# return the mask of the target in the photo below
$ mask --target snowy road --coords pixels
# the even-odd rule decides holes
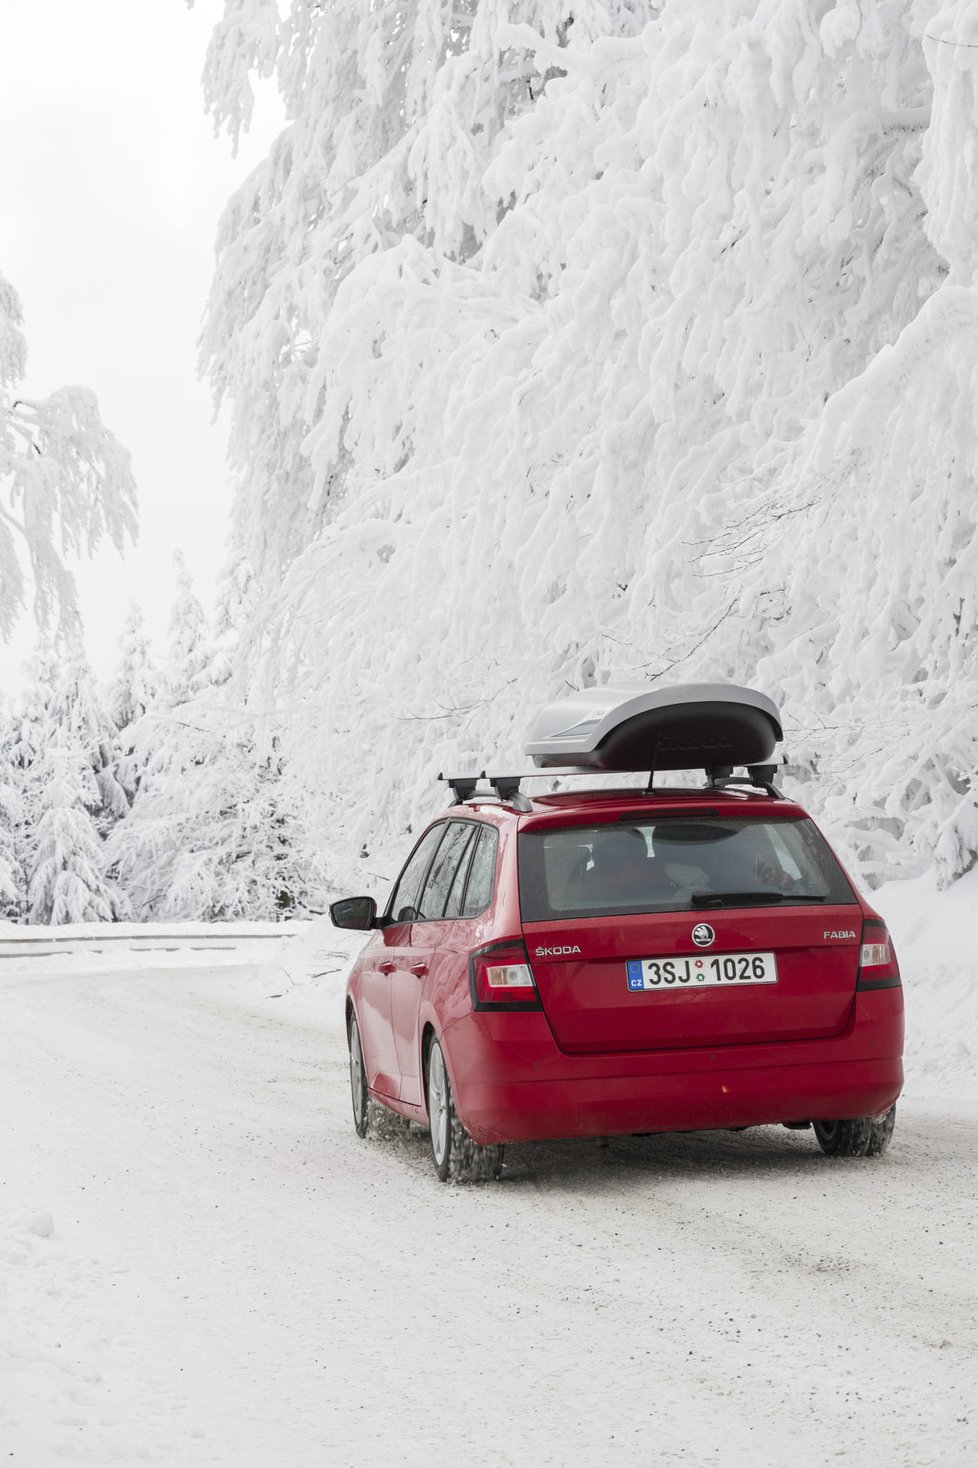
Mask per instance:
[[[394,1126],[384,1139],[358,1142],[350,1125],[344,1040],[338,1026],[283,1009],[267,979],[238,970],[22,976],[7,964],[0,969],[0,1206],[0,1460],[30,1468],[66,1463],[238,1468],[369,1468],[375,1465],[780,1465],[963,1465],[977,1460],[974,1108],[908,1095],[888,1159],[851,1164],[823,1159],[809,1135],[766,1131],[515,1148],[499,1185],[445,1189],[432,1178],[424,1134]]]

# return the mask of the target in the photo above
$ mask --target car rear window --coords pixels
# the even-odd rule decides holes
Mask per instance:
[[[630,913],[710,909],[725,906],[769,906],[792,903],[855,903],[855,895],[823,838],[810,820],[681,816],[520,832],[518,851],[521,910],[524,921]]]

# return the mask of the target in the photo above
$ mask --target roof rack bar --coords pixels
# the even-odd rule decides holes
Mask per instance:
[[[516,782],[517,786],[522,781],[532,779],[550,779],[571,777],[595,779],[599,777],[606,779],[617,776],[646,776],[650,782],[659,771],[643,769],[609,771],[579,767],[555,768],[538,768],[518,773],[490,774],[486,771],[470,774],[454,776],[439,774],[437,779],[454,787],[468,783],[474,785],[483,779],[491,784]],[[755,776],[762,781],[768,782],[773,781],[779,765],[771,764],[745,766],[748,776],[752,781]],[[733,777],[734,766],[706,767],[705,772],[710,781],[744,777]]]
[[[450,776],[439,774],[438,779],[453,786],[465,781],[472,782],[484,780],[494,785],[498,782],[520,782],[530,779],[548,779],[568,777],[576,777],[593,779],[598,776],[646,774],[644,770],[624,771],[604,771],[580,767],[566,768],[537,768],[519,773],[510,773],[490,774],[486,771],[460,776]]]
[[[637,775],[647,773],[639,770],[607,772],[577,767],[537,769],[513,774],[490,774],[485,771],[451,776],[440,773],[437,778],[451,787],[455,804],[463,804],[478,795],[479,781],[486,781],[496,798],[519,809],[530,809],[520,787],[523,780],[580,777],[593,778],[597,775]],[[735,776],[733,766],[718,766],[705,768],[708,789],[722,790],[730,786],[745,786],[764,790],[774,799],[784,799],[783,793],[775,786],[774,779],[778,766],[772,763],[746,766],[747,776]],[[648,773],[644,794],[655,795],[654,770]],[[481,798],[488,798],[491,791],[481,791]]]

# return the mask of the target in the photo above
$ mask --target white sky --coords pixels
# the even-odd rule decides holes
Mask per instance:
[[[112,549],[80,574],[90,655],[103,676],[115,664],[117,635],[131,599],[141,601],[156,639],[164,638],[173,592],[172,551],[182,546],[207,606],[223,559],[228,490],[224,429],[212,425],[209,392],[196,378],[196,340],[211,276],[216,222],[229,195],[264,152],[280,121],[274,92],[261,99],[265,110],[234,161],[227,138],[216,139],[204,111],[199,79],[211,27],[223,10],[221,0],[199,0],[191,11],[182,0],[4,0],[0,57],[0,267],[22,298],[29,355],[25,394],[41,396],[67,383],[82,383],[97,393],[105,422],[132,453],[140,500],[140,546],[122,562]],[[13,649],[0,649],[0,668],[6,682],[33,642],[34,630],[29,612]]]

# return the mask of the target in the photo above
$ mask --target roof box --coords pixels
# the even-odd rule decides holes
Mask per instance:
[[[751,689],[720,682],[668,687],[593,687],[546,706],[534,723],[524,750],[541,769],[568,766],[611,772],[665,771],[765,764],[771,760],[776,743],[783,737],[778,708],[769,697]]]

